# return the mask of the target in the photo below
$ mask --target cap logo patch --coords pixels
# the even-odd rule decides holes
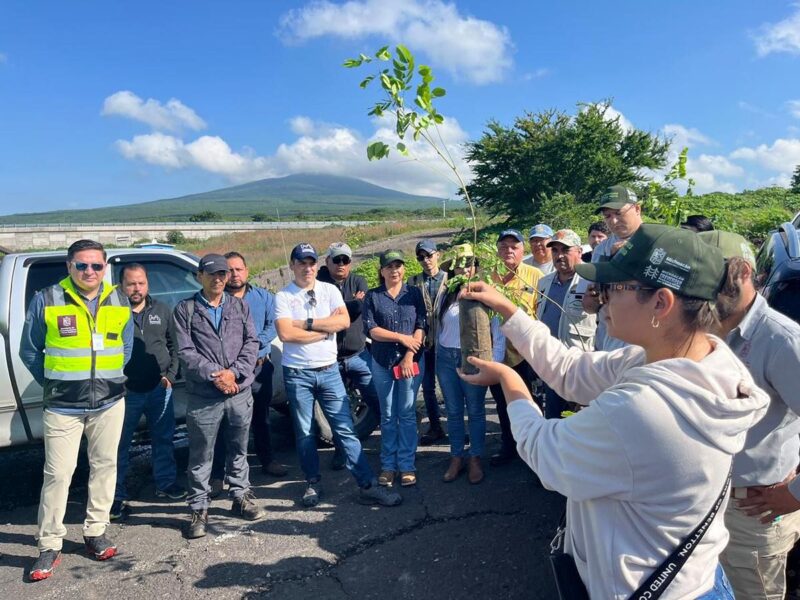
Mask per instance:
[[[658,265],[662,264],[667,256],[667,252],[662,248],[656,248],[652,251],[649,262],[654,265]]]
[[[675,290],[680,290],[685,280],[685,277],[666,271],[662,271],[658,277],[657,282],[665,286]]]
[[[652,279],[657,279],[660,272],[660,269],[652,265],[648,265],[644,270],[643,274],[645,278]]]
[[[671,257],[667,257],[665,261],[667,264],[676,268],[689,272],[691,271],[691,267],[685,263],[683,263]]]
[[[309,244],[304,243],[299,245],[301,246],[299,247],[301,252],[311,252],[311,253],[315,252],[314,247]]]

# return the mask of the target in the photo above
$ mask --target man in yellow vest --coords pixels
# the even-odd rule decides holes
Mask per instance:
[[[79,240],[69,247],[67,255],[68,278],[35,294],[28,309],[20,349],[20,358],[43,389],[43,432],[45,447],[44,474],[39,506],[37,539],[39,554],[29,573],[30,581],[37,581],[50,577],[61,559],[62,542],[67,532],[63,522],[71,479],[77,462],[81,438],[85,433],[90,470],[86,515],[83,528],[83,535],[87,550],[98,560],[107,560],[116,554],[117,548],[105,535],[115,491],[117,450],[124,419],[124,367],[132,352],[133,334],[129,303],[125,295],[114,286],[104,284],[106,254],[102,245],[90,240]]]

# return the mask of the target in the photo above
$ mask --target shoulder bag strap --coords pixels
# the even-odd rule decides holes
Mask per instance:
[[[729,491],[731,479],[732,466],[722,490],[716,501],[704,519],[655,570],[639,587],[629,598],[629,600],[656,600],[661,596],[687,561],[707,531]]]

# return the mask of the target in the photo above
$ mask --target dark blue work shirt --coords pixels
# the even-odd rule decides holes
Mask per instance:
[[[426,330],[426,310],[421,289],[404,283],[396,298],[392,298],[387,291],[386,287],[382,285],[369,291],[365,299],[363,312],[364,330],[369,337],[371,328],[378,327],[397,333],[411,335],[417,330]],[[407,349],[402,344],[394,342],[380,342],[373,339],[372,346],[372,359],[384,368],[389,369],[396,365],[405,354]]]

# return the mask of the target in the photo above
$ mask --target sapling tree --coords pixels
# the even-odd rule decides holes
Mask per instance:
[[[411,52],[404,45],[397,45],[392,52],[388,46],[381,47],[372,57],[362,54],[343,63],[348,68],[373,67],[373,71],[360,82],[360,88],[366,89],[375,83],[380,86],[381,96],[368,111],[368,115],[380,118],[388,116],[392,119],[398,140],[393,147],[383,141],[375,141],[367,145],[367,156],[370,161],[385,159],[394,151],[406,158],[435,169],[435,165],[420,160],[406,142],[410,139],[428,145],[440,159],[445,177],[459,187],[470,212],[472,227],[472,247],[483,268],[480,273],[469,277],[454,278],[449,289],[482,278],[511,297],[516,293],[496,284],[492,277],[493,273],[504,277],[508,271],[503,263],[497,259],[495,247],[486,242],[479,242],[475,207],[467,187],[465,176],[460,172],[456,161],[444,140],[440,128],[446,118],[437,110],[436,102],[446,95],[446,89],[433,85],[434,77],[430,66],[417,64]],[[474,367],[465,360],[469,355],[491,360],[490,316],[488,310],[478,302],[461,300],[461,312],[462,368],[467,372],[475,372]]]

